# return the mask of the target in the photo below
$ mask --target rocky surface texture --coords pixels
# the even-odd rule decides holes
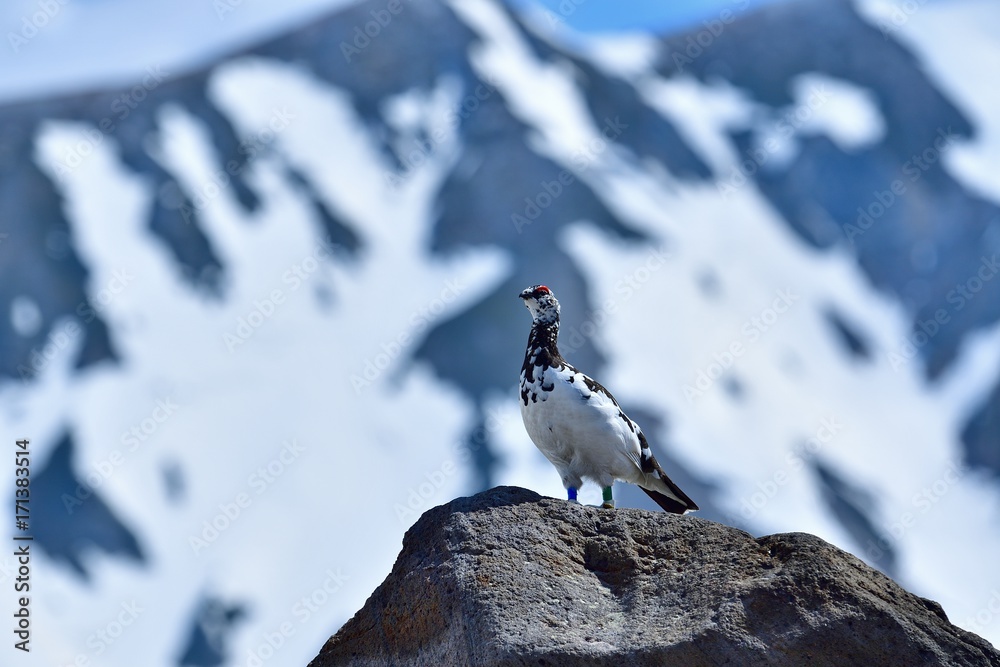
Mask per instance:
[[[574,505],[514,487],[500,487],[429,510],[408,533],[392,572],[361,609],[323,648],[310,667],[416,665],[678,665],[689,667],[704,665],[1000,665],[1000,655],[988,642],[951,624],[937,603],[915,596],[861,561],[812,535],[793,533],[754,538],[745,532],[701,519],[630,509],[608,510]]]

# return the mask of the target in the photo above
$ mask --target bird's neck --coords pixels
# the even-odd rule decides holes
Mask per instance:
[[[566,364],[558,349],[559,320],[552,321],[544,322],[537,321],[533,323],[529,336],[524,362],[524,367],[543,365],[548,366],[561,366]]]

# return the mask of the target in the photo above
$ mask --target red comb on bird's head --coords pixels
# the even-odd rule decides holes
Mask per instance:
[[[546,285],[534,285],[523,290],[519,296],[523,299],[536,299],[548,296],[555,298],[551,291]]]

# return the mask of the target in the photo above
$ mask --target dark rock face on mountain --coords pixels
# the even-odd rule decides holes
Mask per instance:
[[[486,395],[510,389],[509,367],[520,359],[521,325],[505,316],[510,294],[538,281],[537,266],[546,265],[545,280],[561,285],[569,331],[580,325],[595,306],[581,271],[556,241],[564,226],[584,219],[620,239],[641,242],[643,236],[612,210],[581,176],[525,227],[513,218],[531,209],[542,185],[559,177],[566,167],[532,148],[531,129],[511,111],[502,91],[479,76],[468,58],[480,39],[444,2],[409,4],[382,37],[356,45],[358,27],[370,20],[371,3],[361,3],[187,74],[154,69],[133,86],[0,106],[0,209],[0,305],[24,296],[37,306],[41,324],[32,331],[16,331],[9,318],[0,318],[0,377],[30,381],[41,372],[65,317],[79,322],[78,367],[115,360],[114,337],[84,288],[89,274],[62,206],[60,184],[34,162],[36,138],[47,121],[72,121],[89,127],[93,144],[112,143],[126,168],[146,181],[157,195],[146,213],[148,227],[193,286],[216,298],[225,298],[227,268],[202,228],[201,211],[176,178],[147,151],[161,133],[159,114],[166,104],[186,110],[204,123],[239,204],[249,213],[260,207],[260,196],[244,173],[252,160],[246,142],[210,93],[216,68],[244,56],[298,63],[318,80],[347,92],[372,136],[405,180],[412,142],[402,141],[383,113],[387,98],[409,90],[429,91],[445,77],[460,84],[464,106],[457,117],[461,154],[436,196],[437,215],[430,251],[444,256],[470,246],[506,248],[514,262],[509,280],[466,311],[433,327],[414,353],[481,406]],[[872,352],[922,356],[931,379],[946,371],[967,335],[1000,319],[1000,281],[974,282],[975,296],[964,287],[982,271],[993,271],[1000,248],[1000,210],[957,182],[942,165],[940,139],[975,139],[978,128],[930,81],[916,55],[857,15],[850,2],[783,2],[756,12],[730,11],[720,33],[703,28],[663,39],[656,69],[662,77],[694,76],[706,82],[725,80],[779,117],[793,101],[790,91],[797,76],[816,72],[870,91],[885,121],[886,135],[870,146],[847,152],[822,135],[799,137],[797,154],[788,164],[769,158],[745,174],[803,240],[819,248],[841,247],[853,254],[874,285],[898,297],[913,316],[913,335],[897,349]],[[734,174],[714,174],[673,123],[647,105],[633,84],[534,34],[514,21],[539,58],[572,67],[595,123],[612,119],[628,128],[615,137],[616,148],[659,164],[677,179],[725,184]],[[356,225],[289,164],[288,179],[299,183],[331,241],[351,256],[361,246]],[[978,413],[976,430],[966,437],[969,464],[999,471],[995,443],[993,398]],[[492,483],[494,457],[490,441],[479,442],[469,433],[482,488]],[[573,361],[597,374],[604,363],[599,349],[585,337]],[[450,362],[455,340],[461,340],[471,356],[488,360],[472,369]],[[753,155],[754,131],[740,128],[729,136],[739,154]],[[433,142],[423,136],[415,148],[434,150]],[[905,196],[887,189],[897,180],[905,187]]]
[[[755,665],[1000,665],[1000,655],[988,642],[951,624],[938,604],[909,593],[856,558],[811,535],[795,533],[754,538],[745,532],[700,519],[639,510],[610,510],[574,505],[514,487],[501,487],[429,510],[407,534],[393,571],[362,608],[323,648],[310,667],[416,665]]]

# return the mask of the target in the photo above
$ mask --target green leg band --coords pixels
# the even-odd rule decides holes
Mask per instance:
[[[611,486],[603,488],[603,499],[605,503],[613,502],[612,487]]]

